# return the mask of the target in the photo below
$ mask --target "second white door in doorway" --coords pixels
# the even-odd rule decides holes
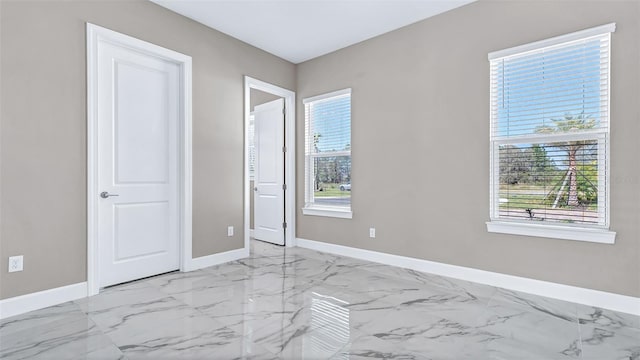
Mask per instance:
[[[279,99],[271,102],[256,106],[254,110],[255,132],[254,138],[256,153],[255,163],[254,198],[254,238],[284,246],[284,233],[285,229],[284,208],[285,203],[284,194],[284,99]]]

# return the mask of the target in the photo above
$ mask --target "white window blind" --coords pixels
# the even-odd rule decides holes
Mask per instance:
[[[609,108],[610,86],[610,34],[616,28],[613,24],[490,54],[491,167],[491,219],[535,224],[609,228]]]
[[[305,192],[306,208],[335,208],[350,209],[351,205],[351,89],[347,89],[302,100],[305,106]]]

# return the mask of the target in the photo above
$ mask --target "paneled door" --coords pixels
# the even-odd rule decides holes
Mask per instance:
[[[98,204],[97,208],[99,288],[175,270],[180,267],[179,206],[179,177],[178,169],[180,105],[180,69],[178,65],[148,51],[120,45],[114,42],[102,41],[97,46],[97,130],[98,134],[97,163]]]
[[[285,204],[284,189],[284,99],[279,99],[268,103],[255,106],[254,115],[255,133],[254,137],[256,153],[255,163],[254,196],[254,238],[280,245],[284,245],[284,208]]]

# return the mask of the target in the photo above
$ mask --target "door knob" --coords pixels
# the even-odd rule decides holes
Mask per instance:
[[[258,189],[257,187],[256,187],[254,187],[254,191],[256,191],[257,193]]]
[[[105,191],[106,192],[101,192],[100,195],[101,198],[106,198],[104,199],[115,196],[120,196],[117,194],[109,194],[109,193]]]

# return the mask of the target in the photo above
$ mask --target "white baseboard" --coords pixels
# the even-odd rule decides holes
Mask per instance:
[[[557,299],[602,308],[623,312],[640,316],[640,298],[555,283],[459,266],[441,263],[420,259],[401,256],[344,246],[298,238],[297,246],[314,250],[395,266],[438,275],[474,282]]]
[[[241,248],[238,249],[216,254],[214,254],[202,257],[194,258],[189,262],[185,265],[183,271],[192,271],[229,262],[248,257],[249,255],[249,249]]]
[[[0,319],[22,314],[31,311],[40,309],[83,298],[87,296],[87,282],[83,282],[66,286],[46,290],[2,300],[0,300]]]

